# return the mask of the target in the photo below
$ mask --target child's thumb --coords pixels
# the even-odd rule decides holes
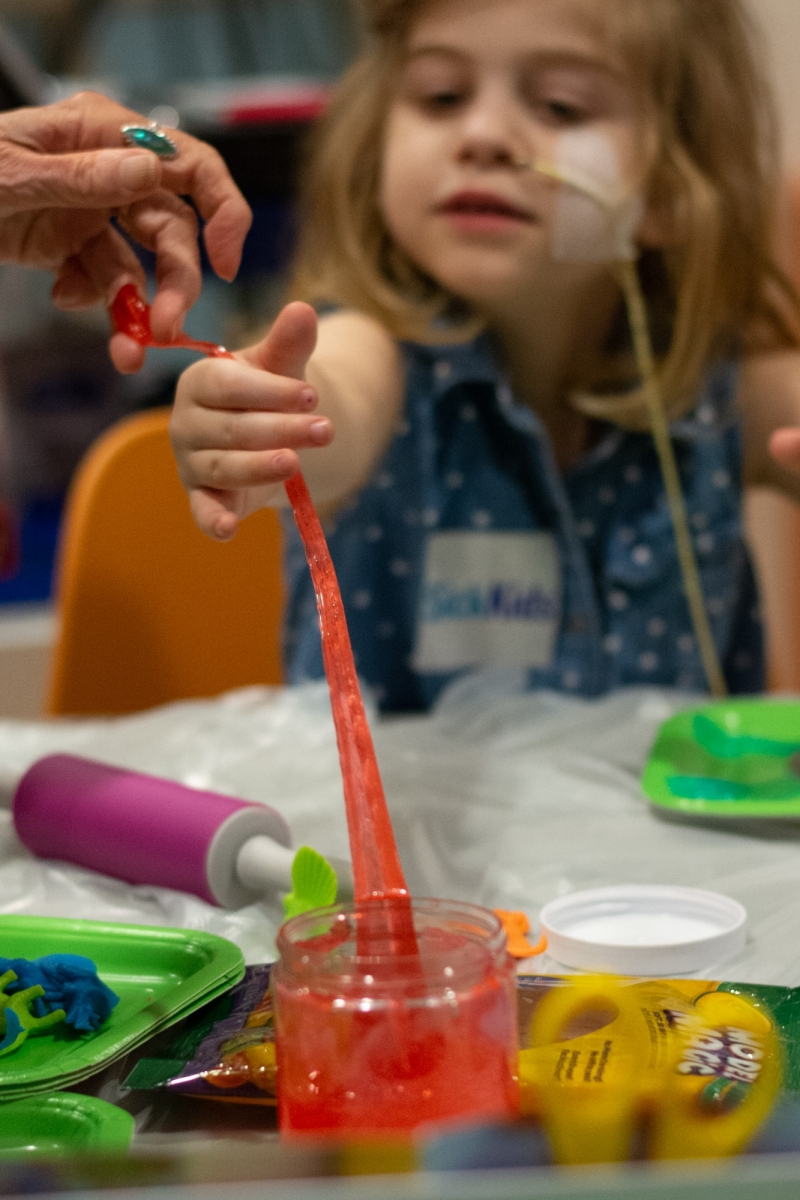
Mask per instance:
[[[274,322],[265,338],[258,344],[244,352],[242,356],[249,364],[278,375],[303,379],[306,365],[316,345],[317,331],[317,318],[313,308],[303,302],[295,301],[284,307]]]

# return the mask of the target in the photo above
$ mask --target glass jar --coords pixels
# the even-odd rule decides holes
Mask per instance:
[[[504,930],[494,914],[478,906],[454,901],[386,899],[314,911],[288,921],[278,934],[279,959],[272,973],[275,1009],[280,1125],[283,1132],[402,1132],[433,1121],[506,1117],[518,1113],[515,963],[507,954]],[[396,953],[404,925],[407,952],[409,915],[413,921],[417,952]]]

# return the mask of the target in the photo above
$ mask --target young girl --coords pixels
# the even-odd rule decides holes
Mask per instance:
[[[311,157],[293,295],[266,338],[234,361],[208,360],[190,367],[179,384],[173,419],[173,442],[197,523],[222,540],[256,507],[284,503],[282,483],[300,465],[327,525],[360,673],[388,711],[424,709],[459,671],[508,666],[528,672],[530,684],[591,696],[620,685],[655,684],[703,690],[706,681],[686,602],[668,507],[642,400],[618,283],[603,255],[563,255],[566,187],[534,167],[556,161],[570,138],[590,134],[641,197],[634,240],[707,611],[729,689],[755,691],[763,685],[763,655],[753,574],[741,533],[742,485],[770,485],[800,497],[800,362],[794,293],[771,258],[775,173],[773,123],[738,0],[368,0],[369,43],[335,95]],[[313,592],[296,535],[288,534],[287,676],[294,681],[323,674]]]

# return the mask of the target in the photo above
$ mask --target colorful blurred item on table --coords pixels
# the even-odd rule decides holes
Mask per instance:
[[[188,787],[176,782],[71,755],[55,754],[36,761],[18,782],[13,801],[13,816],[17,834],[30,851],[40,857],[64,860],[132,883],[171,887],[196,895],[208,903],[235,908],[254,902],[271,890],[289,890],[293,857],[288,826],[278,812],[270,807]]]
[[[29,1034],[47,1030],[63,1022],[77,1032],[93,1032],[100,1028],[119,1001],[119,997],[98,978],[95,963],[86,957],[69,954],[53,954],[34,960],[0,958],[0,1029],[3,1034],[0,1044],[0,1056],[5,1056],[20,1048]]]
[[[105,1154],[126,1153],[134,1132],[134,1117],[123,1109],[96,1097],[64,1092],[52,1092],[42,1096],[36,1096],[0,1105],[0,1160],[6,1160],[21,1157],[26,1159],[100,1152]]]
[[[642,778],[642,789],[650,800],[659,807],[687,815],[736,818],[766,817],[795,818],[800,814],[800,706],[797,702],[748,697],[688,709],[670,718],[661,727]]]
[[[743,1151],[763,1126],[765,1138],[775,1122],[764,1122],[777,1100],[783,1143],[793,1137],[786,1114],[799,1111],[795,1101],[800,1089],[800,989],[694,980],[630,980],[611,977],[521,976],[517,978],[519,1108],[494,1116],[479,1113],[484,1075],[467,1067],[465,1090],[475,1089],[475,1115],[442,1125],[435,1121],[414,1135],[416,1166],[436,1170],[539,1165],[553,1161],[571,1163],[728,1156]],[[132,1089],[164,1088],[169,1092],[246,1104],[277,1105],[275,1026],[269,966],[252,966],[239,986],[178,1029],[156,1057],[142,1057],[124,1082]],[[350,1147],[408,1145],[408,1130],[390,1128],[391,1112],[385,1113],[383,1130],[342,1130],[339,1135]],[[474,1041],[462,1051],[476,1060],[481,1047]],[[388,1043],[381,1061],[389,1074]],[[407,1083],[413,1084],[410,1055]]]
[[[66,919],[0,915],[0,945],[29,981],[39,973],[42,983],[31,985],[48,993],[40,997],[45,1015],[49,1006],[60,1005],[62,1014],[73,1019],[72,1028],[64,1023],[38,1029],[11,1054],[0,1056],[0,1102],[5,1103],[76,1086],[230,989],[244,974],[242,951],[230,941],[201,931]],[[97,968],[97,977],[82,966],[88,958]],[[113,981],[114,993],[105,989],[104,980]],[[18,960],[38,958],[35,964],[20,964]],[[80,957],[71,954],[76,948],[84,952]],[[16,994],[25,997],[25,987]]]
[[[530,922],[525,912],[494,909],[494,913],[500,921],[506,934],[507,942],[507,951],[513,958],[524,959],[546,952],[547,947],[547,939],[543,934],[535,945],[531,945],[526,936],[530,931]]]
[[[542,1121],[558,1163],[622,1162],[641,1153],[654,1160],[728,1156],[742,1151],[764,1121],[777,1097],[784,1074],[784,1050],[773,1020],[759,1000],[694,981],[651,981],[635,983],[606,976],[588,976],[549,989],[534,1010],[520,1056],[521,1111]]]

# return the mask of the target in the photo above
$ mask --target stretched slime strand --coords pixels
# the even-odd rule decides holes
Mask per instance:
[[[330,693],[341,767],[353,871],[356,902],[387,898],[409,901],[408,912],[399,911],[391,921],[395,952],[408,954],[417,951],[411,920],[409,894],[399,858],[356,673],[339,586],[322,528],[302,474],[298,473],[284,483],[305,550],[315,590],[322,643],[323,660]],[[155,343],[152,334],[148,307],[131,283],[120,289],[110,309],[115,329],[145,347],[180,347],[196,350],[208,356],[234,358],[224,347],[191,338],[182,333],[171,343]]]

